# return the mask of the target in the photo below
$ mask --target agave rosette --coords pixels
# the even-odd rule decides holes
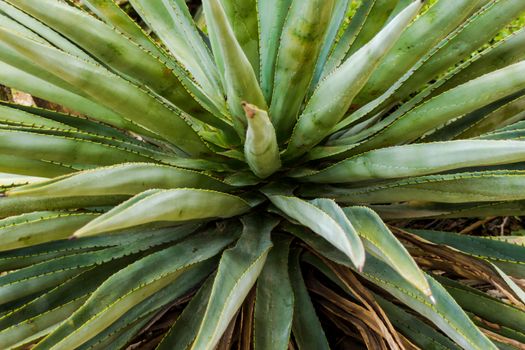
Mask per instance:
[[[522,214],[525,201],[524,141],[525,79],[525,29],[494,43],[491,39],[525,9],[524,0],[439,0],[429,7],[419,0],[306,0],[204,0],[199,18],[195,21],[183,0],[129,0],[139,20],[134,20],[112,0],[84,0],[82,7],[57,0],[0,0],[0,83],[65,107],[59,111],[5,102],[0,103],[0,171],[11,175],[0,177],[0,330],[0,348],[9,349],[36,343],[35,349],[118,349],[134,343],[159,349],[204,349],[237,347],[244,349],[308,349],[349,348],[360,344],[372,349],[515,349],[525,342],[524,279],[525,250],[518,239],[494,239],[441,232],[401,230],[384,224],[383,219],[469,217]],[[505,298],[484,293],[487,285]],[[470,286],[457,282],[460,278],[478,282]]]

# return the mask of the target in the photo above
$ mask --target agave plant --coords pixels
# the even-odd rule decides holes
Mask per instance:
[[[519,237],[495,238],[396,228],[382,221],[394,219],[474,217],[522,214],[525,210],[525,122],[525,29],[494,43],[492,39],[525,8],[524,0],[440,0],[429,6],[418,0],[204,0],[196,19],[182,0],[130,0],[132,15],[112,0],[84,0],[82,5],[56,0],[0,0],[0,83],[63,107],[51,109],[0,102],[0,173],[0,219],[0,349],[118,349],[126,347],[152,349],[363,349],[523,349],[525,338],[525,249]]]

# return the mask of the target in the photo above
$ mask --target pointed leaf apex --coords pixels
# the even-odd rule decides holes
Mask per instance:
[[[100,231],[94,230],[94,226],[89,223],[88,223],[73,233],[73,234],[69,239],[71,240],[92,235],[99,233],[101,233]]]
[[[245,114],[247,117],[247,118],[251,119],[255,116],[257,111],[257,107],[248,103],[244,101],[241,104],[245,112]]]
[[[358,265],[357,268],[359,273],[362,273],[364,268],[364,261]]]
[[[431,291],[429,290],[428,292],[429,294],[426,293],[430,300],[433,305],[436,305],[437,302],[434,296],[433,296]]]

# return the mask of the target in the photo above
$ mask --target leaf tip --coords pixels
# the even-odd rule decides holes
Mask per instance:
[[[430,289],[426,289],[424,292],[424,293],[429,299],[433,305],[436,305],[437,302]]]
[[[98,233],[97,231],[93,230],[93,226],[88,223],[88,224],[75,231],[73,234],[69,239],[71,240],[85,236],[92,235]]]
[[[250,104],[245,101],[244,100],[241,104],[247,117],[247,118],[251,119],[255,116],[256,112],[256,107]]]
[[[365,265],[365,258],[363,255],[363,258],[359,260],[359,261],[356,265],[357,268],[359,273],[362,273]]]

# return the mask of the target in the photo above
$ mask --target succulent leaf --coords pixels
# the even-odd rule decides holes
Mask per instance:
[[[193,220],[211,219],[217,217],[227,218],[241,214],[249,210],[250,206],[246,201],[239,197],[221,192],[197,189],[181,189],[159,190],[152,189],[141,193],[99,217],[75,232],[74,237],[78,237],[103,233],[159,221],[183,222]],[[210,203],[214,203],[215,208],[209,207]],[[173,207],[167,205],[173,203]]]
[[[277,132],[279,141],[285,140],[296,121],[300,108],[308,90],[310,82],[314,73],[315,65],[322,47],[322,40],[327,32],[334,5],[336,0],[318,0],[306,1],[292,0],[279,41],[279,47],[275,64],[271,103],[269,113]]]
[[[243,106],[246,116],[248,124],[244,149],[245,158],[253,173],[262,178],[268,177],[281,168],[281,163],[275,130],[266,112],[250,104],[244,103]]]
[[[217,344],[230,321],[234,316],[246,296],[255,283],[264,266],[268,254],[272,246],[270,234],[277,223],[276,220],[248,216],[243,219],[244,230],[235,247],[228,249],[223,253],[213,285],[207,307],[195,339],[192,345],[191,349],[213,348]]]
[[[391,48],[409,23],[418,14],[423,2],[415,1],[397,16],[373,39],[348,59],[337,69],[321,81],[305,108],[296,125],[284,156],[292,158],[302,155],[327,136],[332,128],[339,122],[357,94],[362,88],[381,59]]]
[[[233,119],[234,125],[240,137],[244,140],[247,123],[241,103],[246,102],[258,106],[263,109],[267,109],[265,100],[259,85],[255,71],[239,43],[228,20],[224,9],[219,0],[205,0],[203,3],[204,11],[209,25],[212,30],[210,39],[216,63],[220,70],[229,108]]]

